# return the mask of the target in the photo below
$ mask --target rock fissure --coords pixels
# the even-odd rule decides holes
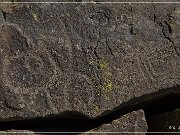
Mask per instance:
[[[4,11],[2,11],[3,17],[6,23],[6,12]]]
[[[180,57],[180,55],[178,51],[177,52],[177,48],[174,43],[174,42],[170,36],[171,36],[172,32],[171,26],[166,22],[168,21],[163,21],[165,22],[160,22],[159,24],[162,28],[162,32],[164,36],[172,45],[174,49],[174,50],[179,57]]]
[[[112,47],[110,47],[108,42],[109,42],[106,36],[106,44],[110,53],[113,57],[115,59],[114,53],[113,52],[111,48]]]
[[[110,111],[105,112],[98,117],[93,119],[86,116],[77,112],[68,112],[68,111],[58,115],[58,114],[54,115],[50,115],[42,117],[37,117],[29,119],[21,118],[17,118],[1,119],[0,122],[0,129],[1,131],[14,129],[15,130],[31,130],[36,132],[49,131],[59,131],[82,132],[89,131],[96,128],[97,128],[102,125],[107,123],[111,123],[112,121],[117,119],[128,113],[142,109],[144,110],[147,117],[152,116],[156,114],[158,114],[180,108],[180,100],[179,102],[180,95],[180,91],[179,93],[180,86],[175,86],[173,87],[158,91],[158,92],[133,99],[117,107]],[[164,91],[167,90],[169,91]]]

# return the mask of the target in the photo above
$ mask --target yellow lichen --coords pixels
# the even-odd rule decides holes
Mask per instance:
[[[112,82],[107,82],[104,84],[104,88],[105,92],[110,92],[108,91],[112,90]]]
[[[38,15],[36,13],[32,13],[33,18],[36,22],[38,19]]]
[[[101,84],[97,83],[96,84],[96,88],[102,91],[101,92],[101,93],[103,97],[107,100],[109,100],[109,95],[112,90],[112,74],[108,60],[107,60],[103,57],[102,57],[98,60],[97,65],[98,67],[99,65],[100,73],[99,71],[96,75],[96,77],[98,76],[101,81]],[[93,81],[95,80],[94,78]]]
[[[109,65],[109,64],[106,60],[102,58],[102,59],[99,60],[99,65],[100,69],[107,69]]]
[[[102,83],[103,81],[101,88],[102,86],[102,93],[105,99],[109,99],[109,93],[111,92],[112,88],[112,72],[110,70],[109,66],[109,62],[102,57],[99,61],[99,66],[102,72],[101,77],[102,75]]]
[[[100,110],[99,106],[96,105],[95,108],[95,112],[98,113],[100,112]]]

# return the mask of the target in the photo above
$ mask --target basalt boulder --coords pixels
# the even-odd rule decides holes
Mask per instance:
[[[41,3],[37,4],[33,3],[22,4],[18,3],[10,3],[8,4],[0,4],[0,88],[0,119],[35,117],[56,114],[60,114],[69,111],[73,111],[81,113],[88,117],[93,118],[100,116],[104,111],[110,111],[124,103],[134,98],[156,92],[163,88],[171,87],[180,84],[180,37],[180,4],[159,4],[151,3],[147,4],[123,3],[116,4],[112,3],[70,3],[63,4],[61,3]]]

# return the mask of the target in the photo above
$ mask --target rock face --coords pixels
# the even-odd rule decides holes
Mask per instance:
[[[75,111],[86,115],[91,118],[99,116],[105,111],[110,110],[134,98],[155,92],[162,88],[166,88],[180,84],[180,46],[179,42],[180,28],[180,4],[95,4],[52,4],[48,3],[40,4],[21,4],[13,3],[11,4],[0,4],[1,11],[0,14],[0,90],[0,118],[5,119],[16,117],[24,118],[29,117],[43,116],[49,114],[55,114],[62,113],[66,111]]]
[[[105,124],[97,128],[92,130],[94,132],[107,132],[105,133],[110,132],[117,132],[121,133],[120,132],[124,134],[126,131],[126,133],[129,132],[141,132],[141,135],[143,131],[145,135],[145,131],[146,133],[148,128],[145,117],[143,110],[137,110],[139,111],[134,111],[125,115],[118,119],[113,121],[111,124]]]

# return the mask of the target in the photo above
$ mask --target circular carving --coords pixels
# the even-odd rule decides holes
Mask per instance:
[[[5,25],[1,34],[1,38],[2,42],[1,46],[3,54],[2,61],[3,67],[2,65],[3,75],[3,81],[5,85],[12,89],[17,88],[31,88],[35,87],[44,88],[50,84],[56,77],[56,66],[54,62],[51,58],[48,52],[44,46],[45,45],[36,45],[36,47],[32,47],[32,44],[29,44],[27,37],[24,36],[15,26],[11,25]]]
[[[4,66],[3,67],[4,77],[6,81],[5,80],[6,83],[5,84],[15,88],[18,87],[27,87],[25,88],[32,87],[43,87],[48,86],[48,84],[52,81],[55,76],[55,65],[49,56],[48,53],[40,50],[35,51],[31,50],[32,51],[28,51],[28,53],[14,56],[9,57],[5,57],[4,61],[3,62]]]

